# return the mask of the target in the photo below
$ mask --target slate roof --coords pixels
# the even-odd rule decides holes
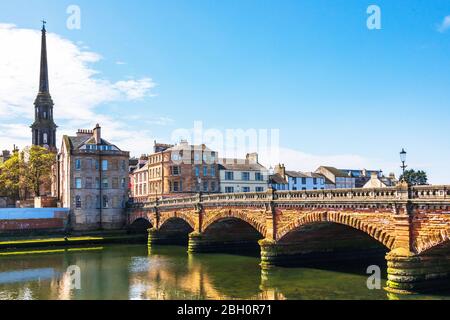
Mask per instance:
[[[66,147],[70,150],[77,150],[81,148],[84,145],[88,143],[94,143],[93,138],[94,140],[94,137],[90,135],[69,136],[66,135],[67,136],[63,136],[63,140],[67,141],[66,142]],[[116,145],[112,144],[107,141],[103,139],[101,139],[101,144],[115,147],[119,151],[121,151]]]
[[[286,180],[284,180],[280,174],[274,174],[269,177],[269,183],[274,184],[287,184]]]
[[[253,163],[246,159],[234,159],[223,158],[219,159],[219,169],[224,170],[245,171],[264,171],[268,170],[265,167],[258,163]]]
[[[346,173],[338,169],[333,167],[323,166],[322,168],[326,169],[327,170],[332,173],[335,177],[348,177],[350,176]]]

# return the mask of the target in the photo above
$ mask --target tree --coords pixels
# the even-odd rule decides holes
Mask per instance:
[[[20,152],[16,151],[7,161],[0,165],[0,194],[8,197],[15,201],[27,199],[32,192],[35,196],[40,196],[43,187],[50,187],[52,166],[55,161],[55,155],[46,149],[38,146],[32,146]]]
[[[421,170],[417,171],[410,169],[411,170],[406,170],[404,174],[400,178],[400,180],[404,179],[408,184],[413,185],[427,185],[428,183],[428,178],[426,172]]]
[[[27,190],[25,174],[25,164],[23,160],[23,153],[16,152],[6,161],[0,165],[0,194],[4,196],[8,197],[15,201],[17,200],[24,199],[27,195]]]
[[[46,149],[39,146],[34,146],[25,149],[26,175],[27,183],[33,192],[35,196],[41,196],[42,186],[50,187],[51,181],[51,175],[52,167],[55,161],[55,154]]]

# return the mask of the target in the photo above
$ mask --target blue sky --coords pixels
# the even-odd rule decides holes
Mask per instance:
[[[168,141],[176,128],[192,128],[194,121],[200,120],[207,128],[255,128],[280,129],[281,146],[289,159],[280,158],[294,169],[309,171],[320,161],[331,166],[333,157],[349,158],[348,166],[361,165],[398,173],[399,152],[403,146],[409,151],[408,163],[411,167],[427,170],[433,183],[450,183],[449,163],[450,81],[450,30],[441,27],[445,17],[450,15],[450,1],[441,0],[352,1],[348,0],[258,1],[254,0],[114,1],[107,0],[83,1],[19,0],[0,3],[0,23],[14,24],[18,28],[39,30],[41,18],[46,17],[49,31],[85,50],[101,55],[90,68],[98,72],[91,78],[106,79],[113,84],[121,81],[151,79],[151,88],[136,99],[108,99],[92,106],[92,114],[99,114],[124,125],[116,132],[132,129],[137,136],[135,146],[132,137],[116,135],[122,149],[132,150],[134,154],[150,152],[153,139]],[[367,7],[375,3],[381,8],[382,30],[370,30],[366,27]],[[73,3],[81,8],[81,30],[68,30],[66,9]],[[10,123],[30,123],[29,119],[19,114],[3,118]],[[58,120],[58,103],[54,95],[56,120],[61,128],[65,124],[72,129],[69,119]],[[315,161],[296,161],[295,154],[310,155]],[[1,140],[0,147],[5,148],[15,141],[13,137]],[[49,48],[50,59],[57,54]],[[51,90],[55,80],[50,79]],[[31,96],[36,94],[37,84]]]

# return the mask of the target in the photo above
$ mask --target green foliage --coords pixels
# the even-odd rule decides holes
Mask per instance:
[[[23,178],[24,177],[23,162],[23,158],[19,152],[15,152],[11,157],[11,158],[0,165],[0,195],[8,197],[14,200],[20,199],[21,197],[20,191],[23,189],[25,182]]]
[[[55,161],[55,155],[46,149],[38,146],[33,146],[20,152],[14,152],[10,159],[0,165],[0,195],[9,197],[15,201],[28,198],[31,192],[36,196],[40,196],[41,186],[50,186],[51,180],[51,168]]]
[[[51,152],[44,148],[37,146],[32,146],[31,148],[27,148],[25,152],[27,163],[26,161],[26,166],[27,170],[26,173],[27,183],[33,191],[35,196],[40,196],[41,186],[46,185],[44,186],[50,187],[51,181],[51,174],[52,166],[55,161],[55,154]]]
[[[427,185],[428,183],[428,178],[426,172],[421,170],[417,171],[410,169],[411,170],[406,170],[404,174],[400,178],[400,180],[404,179],[408,184],[413,185]]]

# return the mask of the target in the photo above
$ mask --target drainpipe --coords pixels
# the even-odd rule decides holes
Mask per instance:
[[[100,204],[99,208],[100,212],[99,219],[100,217],[100,228],[98,229],[102,230],[103,229],[102,222],[102,216],[103,210],[102,212],[103,207],[102,190],[102,157],[101,150],[97,150],[99,153],[99,187],[100,185],[99,192]]]

